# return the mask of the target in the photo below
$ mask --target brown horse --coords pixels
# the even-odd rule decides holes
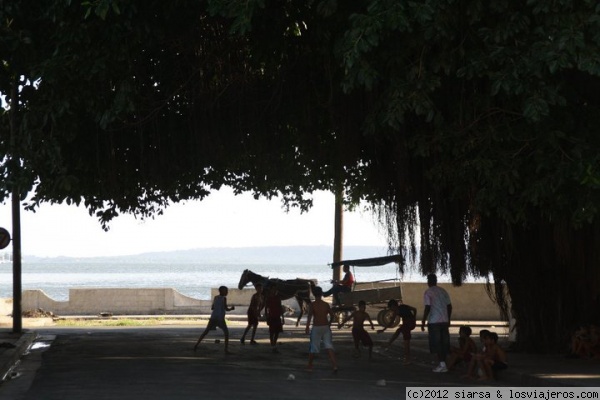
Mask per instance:
[[[305,311],[305,307],[310,304],[310,289],[315,286],[315,282],[312,280],[299,278],[288,280],[283,280],[276,278],[265,277],[246,269],[242,274],[238,285],[238,289],[243,289],[248,283],[257,284],[262,284],[263,288],[267,289],[272,286],[275,285],[278,291],[278,294],[282,301],[294,297],[298,303],[300,312],[296,322],[297,327]],[[268,293],[265,289],[263,293]]]

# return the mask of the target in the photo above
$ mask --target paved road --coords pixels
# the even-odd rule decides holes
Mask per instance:
[[[259,346],[242,345],[237,341],[232,340],[233,355],[224,355],[221,331],[209,334],[196,353],[192,349],[201,329],[197,327],[106,328],[83,329],[49,328],[38,329],[42,342],[51,345],[34,350],[24,358],[18,370],[21,376],[0,386],[0,399],[44,400],[99,399],[189,399],[193,398],[250,399],[270,399],[343,398],[348,400],[372,398],[383,399],[404,399],[405,386],[465,386],[471,383],[460,379],[459,373],[435,374],[431,372],[431,356],[422,351],[413,351],[414,364],[403,367],[400,358],[401,341],[397,342],[393,351],[385,354],[375,353],[373,360],[369,361],[364,351],[360,359],[352,356],[353,347],[349,330],[334,331],[334,340],[341,370],[334,375],[324,352],[316,361],[314,372],[306,372],[308,341],[302,329],[287,327],[280,340],[280,354],[273,354],[269,349],[267,328],[259,328]],[[424,348],[425,333],[415,332],[413,347]],[[239,338],[243,326],[231,326],[232,338]],[[381,335],[371,334],[378,343],[384,343],[389,336],[387,332]],[[377,385],[384,380],[385,386]]]

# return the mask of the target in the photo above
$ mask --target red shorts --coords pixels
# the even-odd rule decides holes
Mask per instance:
[[[402,325],[398,328],[397,332],[398,332],[402,333],[404,341],[405,340],[410,340],[411,338],[411,331],[415,329],[416,325],[416,320],[414,319],[403,319],[402,321]]]
[[[256,313],[248,313],[247,316],[248,325],[257,325],[259,321],[258,316]]]
[[[355,341],[360,342],[365,346],[369,347],[373,345],[372,339],[368,333],[363,327],[358,327],[360,328],[353,328],[352,331],[352,335]]]
[[[277,318],[271,318],[267,319],[267,323],[269,327],[269,331],[271,334],[283,332],[283,325],[280,317],[275,317]]]

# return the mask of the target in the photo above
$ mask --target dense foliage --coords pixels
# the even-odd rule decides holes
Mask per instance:
[[[64,0],[43,6],[31,1],[0,2],[1,49],[0,93],[9,94],[19,85],[18,102],[13,99],[0,124],[0,152],[20,160],[20,168],[9,176],[4,159],[0,196],[6,197],[15,182],[34,192],[33,208],[37,202],[82,202],[105,223],[122,211],[150,216],[171,202],[203,197],[223,185],[269,197],[281,194],[291,205],[310,206],[309,193],[317,189],[344,189],[349,203],[367,199],[389,229],[392,250],[411,249],[402,268],[417,258],[421,272],[448,271],[457,285],[469,274],[494,278],[498,302],[518,320],[518,341],[529,349],[563,349],[570,330],[577,324],[600,320],[599,164],[600,90],[600,6],[589,0],[526,1],[428,0],[416,2],[389,0],[339,1],[189,0],[129,2],[109,0],[80,3]],[[14,117],[12,145],[8,116]],[[512,310],[506,309],[505,296],[511,299]]]
[[[395,130],[386,147],[399,149],[390,160],[404,162],[400,169],[390,163],[387,177],[396,180],[391,195],[372,187],[369,192],[385,202],[397,232],[404,232],[413,221],[420,220],[421,266],[424,270],[448,269],[457,285],[469,273],[494,276],[497,297],[503,305],[506,282],[521,341],[528,349],[565,349],[571,327],[600,319],[600,282],[597,210],[598,199],[599,94],[599,9],[595,2],[496,2],[486,5],[480,2],[431,1],[416,5],[384,1],[371,3],[365,13],[352,16],[356,26],[346,34],[357,44],[344,57],[350,84],[383,89],[377,115],[382,116],[374,129],[390,126]]]

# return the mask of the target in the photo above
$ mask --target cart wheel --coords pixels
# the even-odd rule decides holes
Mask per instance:
[[[384,327],[395,327],[399,325],[400,321],[400,317],[396,315],[395,315],[394,311],[385,309],[385,310],[380,311],[377,316],[377,320],[380,325]],[[392,322],[392,318],[394,318],[393,320]]]
[[[389,310],[384,310],[386,309],[379,311],[377,315],[377,323],[382,326],[384,325],[383,320],[383,315]]]

